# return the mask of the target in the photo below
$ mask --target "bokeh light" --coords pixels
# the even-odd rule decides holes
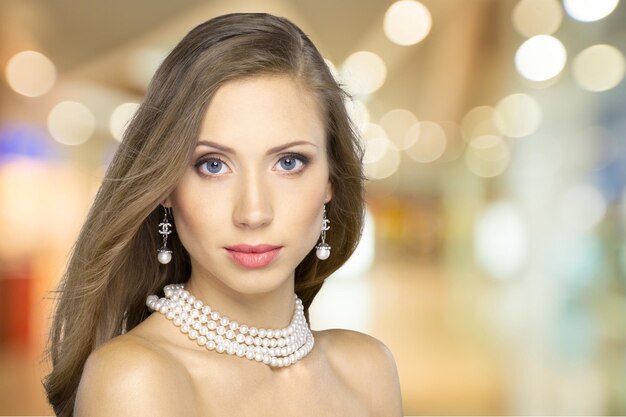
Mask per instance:
[[[30,51],[23,51],[10,58],[6,66],[5,75],[8,84],[15,92],[28,97],[36,97],[41,96],[50,91],[54,84],[56,79],[56,69],[52,61],[40,52]]]
[[[479,265],[492,277],[498,279],[507,279],[516,276],[525,266],[528,256],[528,245],[527,226],[519,209],[512,203],[505,201],[497,201],[489,204],[479,216],[474,229],[474,255]]]
[[[499,131],[496,126],[495,121],[499,116],[494,108],[489,106],[478,106],[471,109],[466,113],[461,122],[461,128],[464,140],[468,142],[477,137],[482,135],[499,134]]]
[[[415,161],[425,163],[432,162],[440,158],[445,151],[447,142],[445,133],[442,127],[435,122],[427,121],[423,121],[416,124],[411,127],[408,134],[412,136],[411,132],[415,131],[416,140],[410,147],[406,149],[406,153]]]
[[[538,35],[529,39],[522,44],[517,51],[515,57],[515,64],[519,73],[526,78],[532,81],[546,81],[558,75],[563,69],[566,62],[567,54],[564,46],[559,40],[551,36],[545,35]]]
[[[362,140],[364,144],[365,152],[363,159],[363,163],[367,164],[375,162],[381,159],[387,151],[387,149],[390,145],[387,135],[384,129],[379,124],[370,123],[363,133]]]
[[[521,0],[514,8],[512,16],[512,21],[515,28],[521,35],[528,38],[538,35],[550,35],[556,32],[559,28],[561,24],[563,16],[563,11],[560,3],[556,0]]]
[[[465,163],[468,169],[477,176],[486,178],[498,176],[507,168],[510,162],[510,151],[509,147],[500,136],[493,135],[485,135],[472,139],[466,150],[465,157]]]
[[[572,65],[572,70],[574,78],[579,85],[586,90],[598,92],[612,89],[620,83],[624,78],[626,70],[626,61],[621,51],[611,45],[599,44],[587,48],[580,52],[574,59]]]
[[[432,22],[432,18],[428,8],[421,3],[413,0],[401,0],[394,3],[390,6],[385,14],[383,26],[385,34],[391,41],[399,45],[407,46],[416,44],[423,40],[431,30]]]
[[[386,178],[392,175],[398,170],[400,162],[400,155],[394,144],[389,141],[384,130],[378,124],[369,124],[363,135],[366,150],[363,162],[366,176],[372,179],[381,179]]]
[[[539,127],[542,117],[541,108],[535,99],[527,94],[512,94],[505,97],[497,103],[496,107],[497,115],[494,119],[494,123],[498,128],[502,134],[511,137],[522,137],[527,136],[535,132]]]
[[[128,124],[134,115],[140,105],[136,103],[123,103],[114,109],[111,116],[109,123],[109,127],[112,135],[116,140],[121,141]]]
[[[381,57],[374,53],[369,51],[359,51],[352,54],[347,58],[340,71],[341,78],[345,83],[349,91],[354,94],[365,95],[373,93],[381,87],[385,81],[387,72],[385,64]]]
[[[619,0],[564,0],[563,3],[566,11],[569,16],[576,20],[584,22],[588,22],[600,20],[607,16],[617,7]]]
[[[408,130],[414,125],[418,123],[417,117],[410,111],[403,109],[392,109],[382,116],[379,122],[380,126],[384,129],[390,141],[393,142],[398,150],[404,150],[411,146],[418,138],[413,135],[407,134]]]
[[[91,111],[83,104],[75,101],[64,101],[57,104],[49,113],[47,123],[49,131],[53,138],[60,143],[67,145],[78,145],[87,141],[95,131],[95,118]]]

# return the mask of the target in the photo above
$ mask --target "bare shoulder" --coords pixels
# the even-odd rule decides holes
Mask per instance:
[[[361,393],[370,405],[374,415],[397,416],[403,416],[402,403],[398,372],[394,357],[390,349],[380,340],[367,334],[352,330],[342,329],[330,329],[318,333],[325,345],[328,358],[355,390]]]
[[[126,334],[117,337],[104,344],[92,352],[86,361],[76,395],[74,413],[75,417],[126,416],[148,415],[155,416],[193,416],[197,414],[193,407],[191,385],[188,377],[177,363],[147,341],[133,335]]]

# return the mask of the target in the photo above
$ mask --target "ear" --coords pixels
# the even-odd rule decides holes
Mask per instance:
[[[161,204],[163,207],[170,208],[172,207],[172,204],[171,197],[168,195],[165,199],[161,201]]]

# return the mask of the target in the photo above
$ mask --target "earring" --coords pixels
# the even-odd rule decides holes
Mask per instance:
[[[330,252],[331,248],[325,241],[326,237],[326,233],[329,229],[329,225],[330,221],[326,216],[326,210],[324,205],[323,217],[321,231],[321,242],[316,247],[316,256],[321,260],[326,260],[330,256]]]
[[[169,221],[168,213],[171,215],[171,208],[164,207],[164,216],[163,220],[159,225],[160,229],[158,233],[163,236],[163,242],[162,246],[158,251],[158,261],[162,264],[166,264],[170,262],[172,258],[172,252],[167,246],[167,236],[173,232],[169,229],[173,226]]]

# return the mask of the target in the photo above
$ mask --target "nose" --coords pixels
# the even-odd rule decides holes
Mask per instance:
[[[236,226],[245,228],[256,229],[270,224],[273,218],[273,212],[268,187],[258,175],[250,174],[244,179],[242,178],[233,212],[233,221]]]

